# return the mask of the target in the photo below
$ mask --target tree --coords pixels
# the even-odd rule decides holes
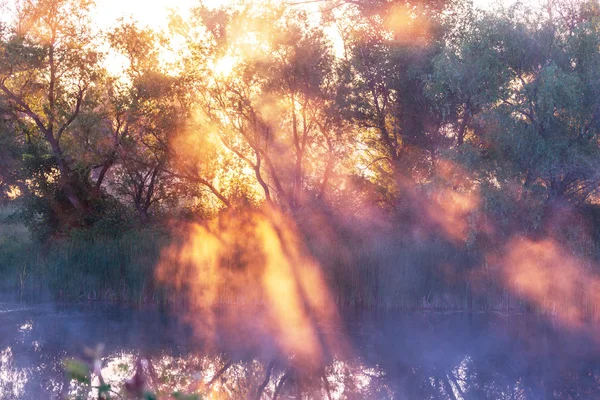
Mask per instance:
[[[196,9],[197,18],[202,19],[204,26],[190,42],[194,63],[188,66],[190,75],[196,76],[199,104],[206,118],[215,129],[222,144],[250,168],[267,202],[275,201],[290,208],[296,208],[309,192],[323,196],[330,179],[334,164],[335,138],[340,132],[334,125],[331,109],[335,92],[334,62],[331,47],[322,29],[310,26],[308,14],[301,11],[279,7],[268,8],[260,11],[250,5],[240,11],[227,13],[221,10],[216,12],[203,8]],[[233,64],[231,73],[223,74],[216,68],[223,59],[230,60]],[[236,27],[242,23],[249,28],[243,32],[238,32]]]
[[[23,123],[33,125],[48,147],[57,167],[60,187],[71,207],[83,215],[90,214],[88,191],[84,177],[74,171],[77,167],[73,156],[63,145],[72,127],[84,108],[89,107],[86,101],[86,95],[97,77],[100,54],[95,48],[86,15],[92,3],[86,0],[23,0],[18,3],[18,15],[0,44],[3,55],[0,65],[0,89],[13,111]]]
[[[15,116],[4,102],[0,102],[0,199],[6,198],[10,192],[12,192],[15,187],[22,191],[24,190],[24,180],[22,174],[22,163],[23,143],[15,133],[16,125]]]
[[[342,18],[352,18],[353,23],[349,24],[342,34],[345,39],[346,56],[342,68],[342,85],[338,97],[338,107],[345,117],[361,127],[365,142],[369,151],[363,162],[371,172],[368,179],[374,181],[383,189],[379,200],[394,206],[401,187],[421,176],[426,176],[430,173],[439,148],[445,146],[442,115],[433,107],[426,91],[427,77],[432,73],[434,56],[440,52],[443,34],[440,24],[440,11],[447,2],[409,2],[382,1],[358,3],[359,13],[350,13]]]
[[[456,145],[468,142],[472,151],[457,152],[457,159],[468,162],[470,169],[478,173],[480,182],[492,192],[504,191],[512,203],[536,207],[548,216],[553,214],[557,207],[584,205],[597,190],[600,183],[597,165],[600,155],[598,140],[600,115],[599,37],[597,2],[582,2],[570,7],[551,2],[542,13],[534,14],[517,6],[499,13],[483,15],[475,19],[469,29],[447,41],[443,52],[436,59],[436,68],[431,84],[433,96],[439,99],[440,107],[454,107],[445,117],[458,134]],[[521,188],[517,191],[507,189],[516,185]]]
[[[112,184],[118,194],[129,199],[144,220],[148,220],[151,207],[155,207],[175,196],[177,186],[168,172],[170,164],[171,142],[182,128],[189,116],[189,110],[183,97],[179,78],[166,73],[159,61],[161,37],[149,29],[141,29],[132,23],[122,23],[117,29],[109,34],[108,38],[111,46],[125,56],[129,64],[126,73],[119,79],[109,80],[101,114],[109,139],[109,144],[103,160],[99,165],[100,169],[97,182],[97,188],[101,185],[103,179],[110,168],[116,166],[116,180]]]

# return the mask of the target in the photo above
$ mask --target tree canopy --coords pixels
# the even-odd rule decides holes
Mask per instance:
[[[447,221],[457,206],[465,219],[482,213],[506,228],[534,232],[548,227],[557,208],[579,213],[597,206],[600,181],[600,8],[596,0],[580,0],[567,3],[551,1],[537,10],[520,5],[484,12],[463,1],[322,1],[319,13],[296,3],[261,3],[246,1],[215,9],[199,3],[187,17],[172,15],[168,31],[159,32],[127,20],[101,35],[90,28],[95,6],[86,0],[18,0],[15,16],[0,29],[0,189],[2,196],[20,196],[28,205],[23,217],[45,235],[62,235],[74,228],[88,228],[114,214],[136,215],[143,224],[164,217],[191,215],[204,218],[227,209],[251,208],[267,202],[291,213],[316,207],[352,216],[384,214],[410,225],[416,212],[435,222],[440,214]],[[118,54],[124,65],[119,74],[111,73],[108,55]],[[477,198],[476,206],[465,206],[465,199]],[[442,211],[431,212],[429,202]]]

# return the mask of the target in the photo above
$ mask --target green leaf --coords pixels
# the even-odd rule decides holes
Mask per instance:
[[[147,393],[144,393],[143,398],[145,400],[158,400],[158,397],[154,394],[149,392],[145,392]]]
[[[91,384],[90,376],[90,372],[88,366],[84,363],[80,361],[74,360],[64,360],[64,366],[65,370],[71,380],[75,380],[81,383],[87,384]]]
[[[98,387],[99,396],[100,395],[106,395],[106,399],[109,399],[110,397],[111,385],[107,384],[103,384]]]

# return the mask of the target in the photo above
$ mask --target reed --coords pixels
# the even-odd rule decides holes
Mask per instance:
[[[153,285],[153,272],[160,255],[160,249],[169,240],[163,234],[152,231],[133,231],[117,238],[106,237],[92,240],[85,240],[73,238],[54,241],[50,244],[39,244],[29,240],[13,240],[7,239],[0,241],[0,271],[5,289],[18,289],[20,295],[29,297],[44,294],[55,298],[67,300],[102,300],[136,302],[161,301],[161,291]]]
[[[306,236],[307,249],[318,262],[336,303],[341,307],[373,308],[384,309],[482,310],[512,311],[530,309],[530,305],[517,297],[495,280],[493,272],[482,268],[484,251],[473,248],[467,249],[440,239],[421,241],[402,239],[400,234],[363,240],[349,235],[327,242]],[[4,293],[13,292],[25,298],[45,297],[68,301],[83,301],[102,300],[133,303],[185,303],[183,295],[155,282],[154,271],[163,249],[173,243],[173,238],[163,231],[149,228],[131,230],[118,236],[102,236],[76,235],[42,244],[30,239],[25,228],[9,218],[13,210],[0,209],[0,288]],[[596,260],[600,259],[600,234],[591,243],[591,252]],[[222,301],[236,304],[245,297],[238,299],[228,297]],[[474,272],[478,273],[478,279],[474,280]],[[596,305],[589,305],[591,311]]]

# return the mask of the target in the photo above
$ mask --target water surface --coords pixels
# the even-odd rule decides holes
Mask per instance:
[[[133,375],[136,365],[143,370],[146,385],[165,396],[174,391],[201,392],[208,398],[257,399],[466,399],[600,399],[600,349],[595,326],[568,328],[532,315],[504,315],[496,313],[358,313],[345,317],[344,332],[339,331],[340,339],[349,341],[349,351],[328,354],[322,365],[306,368],[296,363],[294,357],[279,355],[266,337],[263,348],[245,348],[243,335],[222,333],[217,345],[198,338],[193,329],[175,317],[153,310],[138,310],[102,304],[88,305],[28,304],[9,302],[0,304],[0,399],[39,399],[69,397],[95,398],[93,388],[68,381],[63,369],[63,361],[72,357],[93,362],[94,354],[83,349],[103,344],[99,357],[103,377],[116,392],[122,392],[124,382]],[[96,376],[91,386],[99,384]]]

